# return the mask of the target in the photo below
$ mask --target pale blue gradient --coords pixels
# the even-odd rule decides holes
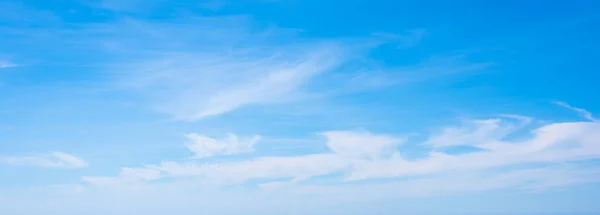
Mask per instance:
[[[347,201],[302,201],[302,197],[280,197],[269,206],[243,200],[256,195],[266,199],[279,195],[261,191],[259,184],[291,178],[254,178],[223,188],[225,193],[211,185],[207,192],[198,192],[200,197],[217,196],[206,212],[190,203],[157,203],[158,199],[148,197],[152,209],[143,207],[146,195],[122,197],[135,203],[129,208],[119,204],[112,209],[94,210],[111,205],[108,191],[94,189],[82,176],[117,176],[121,168],[158,165],[166,161],[189,162],[195,154],[184,146],[187,140],[185,134],[196,133],[220,139],[229,133],[242,137],[262,136],[252,152],[224,154],[196,160],[200,162],[236,162],[263,157],[286,157],[330,152],[321,133],[327,131],[367,131],[401,138],[400,156],[411,161],[426,158],[432,147],[422,144],[445,127],[458,125],[471,119],[486,119],[512,114],[530,117],[533,121],[506,139],[518,140],[530,137],[530,129],[558,122],[592,122],[600,111],[600,41],[600,2],[588,0],[574,1],[467,1],[419,1],[245,0],[174,1],[100,0],[96,1],[54,0],[50,1],[0,0],[0,214],[36,214],[36,208],[49,208],[57,185],[76,186],[84,190],[78,207],[63,206],[50,210],[45,214],[196,214],[205,212],[211,214],[342,214],[592,214],[600,212],[598,181],[572,182],[534,191],[515,186],[456,191],[426,195],[391,195],[403,190],[393,190],[383,199]],[[301,184],[337,187],[413,180],[426,176],[417,175],[352,182],[341,182],[347,172],[332,172],[301,180]],[[86,165],[46,165],[21,158],[50,156],[51,152],[62,152],[85,160]],[[600,170],[597,157],[582,160],[556,161],[578,170]],[[265,74],[290,67],[297,69],[296,76],[269,79]],[[469,146],[459,146],[442,151],[451,156],[480,151]],[[513,168],[547,167],[555,164],[525,164]],[[165,184],[179,179],[162,178],[152,183]],[[473,175],[505,171],[491,168]],[[592,114],[590,118],[573,108],[580,108]],[[62,205],[74,197],[56,200]],[[175,193],[185,188],[178,187],[168,191]]]

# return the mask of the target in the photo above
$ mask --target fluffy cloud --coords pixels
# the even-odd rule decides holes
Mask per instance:
[[[89,164],[82,159],[70,154],[59,152],[53,152],[51,153],[33,156],[15,156],[0,158],[0,163],[11,165],[20,166],[33,166],[55,168],[80,168],[85,167]]]

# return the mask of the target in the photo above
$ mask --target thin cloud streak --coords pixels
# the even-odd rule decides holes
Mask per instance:
[[[0,164],[10,165],[15,166],[29,166],[49,168],[80,168],[87,167],[88,163],[82,159],[73,155],[61,152],[52,152],[50,153],[31,156],[20,156],[0,157]]]
[[[4,68],[17,67],[18,65],[7,60],[0,60],[0,69]]]
[[[582,117],[586,119],[591,121],[595,122],[599,121],[597,119],[593,117],[591,113],[584,109],[579,108],[571,106],[564,102],[556,101],[552,103],[571,110],[574,111]]]

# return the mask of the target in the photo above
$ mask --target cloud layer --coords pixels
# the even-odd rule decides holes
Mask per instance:
[[[595,169],[586,169],[583,162],[600,158],[600,124],[595,122],[567,122],[544,124],[536,127],[532,118],[513,115],[503,115],[492,119],[463,121],[462,125],[445,127],[432,134],[420,145],[425,149],[430,149],[426,156],[415,159],[407,159],[401,156],[405,138],[362,131],[330,131],[321,133],[329,152],[292,156],[268,157],[258,157],[240,161],[226,161],[211,163],[192,161],[181,162],[175,161],[166,161],[159,164],[132,168],[124,168],[118,176],[84,177],[85,181],[92,185],[116,185],[153,183],[159,179],[195,179],[200,184],[206,183],[222,186],[233,186],[250,183],[261,188],[294,187],[301,189],[314,186],[314,180],[339,184],[326,189],[351,186],[355,182],[378,179],[401,180],[393,185],[407,188],[405,184],[440,183],[445,180],[452,181],[466,177],[470,180],[491,180],[475,187],[456,187],[451,190],[439,187],[439,191],[460,191],[494,189],[500,187],[521,187],[531,189],[539,189],[595,181],[599,170]],[[226,155],[251,151],[251,147],[257,139],[240,141],[234,136],[230,136],[228,141],[222,141],[194,134],[188,136],[192,142],[185,145],[198,156]],[[470,151],[447,151],[457,147],[471,147]],[[425,189],[431,192],[436,192],[435,185]],[[406,177],[418,177],[419,179],[406,180]],[[458,186],[448,181],[448,186]]]

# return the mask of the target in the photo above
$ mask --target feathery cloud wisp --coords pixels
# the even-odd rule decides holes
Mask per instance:
[[[254,151],[254,146],[261,136],[256,136],[249,138],[241,138],[234,134],[228,134],[226,138],[222,139],[218,139],[212,138],[194,133],[185,135],[189,141],[185,144],[188,149],[195,154],[193,158],[202,158],[215,156],[222,155],[230,155],[242,153],[248,153]]]
[[[143,94],[160,110],[182,120],[196,120],[229,112],[247,105],[289,101],[308,81],[325,72],[331,71],[348,60],[348,52],[352,52],[350,48],[342,43],[331,41],[294,40],[294,43],[286,42],[292,33],[284,29],[255,30],[246,26],[248,21],[243,17],[225,17],[211,18],[201,17],[175,24],[151,23],[129,20],[113,26],[101,26],[99,31],[114,32],[106,37],[104,50],[117,56],[109,67],[110,73],[115,74],[117,86]]]
[[[584,109],[579,108],[571,106],[565,102],[555,101],[554,103],[560,106],[574,111],[582,117],[588,120],[596,122],[597,121],[598,121],[597,119],[593,117],[591,113]]]
[[[9,61],[5,60],[0,60],[0,69],[4,68],[15,67],[18,65],[16,64],[15,64]]]
[[[88,166],[87,162],[80,158],[66,153],[60,152],[52,152],[50,153],[41,155],[33,156],[23,156],[19,157],[15,156],[7,157],[0,158],[0,162],[8,165],[21,166],[32,166],[54,168],[82,168]]]
[[[154,109],[170,115],[175,119],[194,121],[224,114],[249,106],[296,102],[312,98],[322,98],[333,94],[350,92],[411,81],[419,81],[442,75],[454,74],[487,68],[491,63],[485,62],[472,63],[462,57],[450,56],[428,59],[416,66],[402,66],[392,69],[379,67],[373,60],[369,60],[368,52],[386,43],[392,43],[398,39],[378,36],[340,39],[303,38],[296,29],[257,26],[248,16],[219,16],[215,17],[189,17],[167,22],[157,22],[128,19],[108,25],[89,25],[85,32],[94,35],[95,39],[81,39],[109,55],[106,70],[113,75],[115,86],[142,96]],[[385,75],[379,71],[395,71]],[[371,68],[366,73],[363,68]]]

